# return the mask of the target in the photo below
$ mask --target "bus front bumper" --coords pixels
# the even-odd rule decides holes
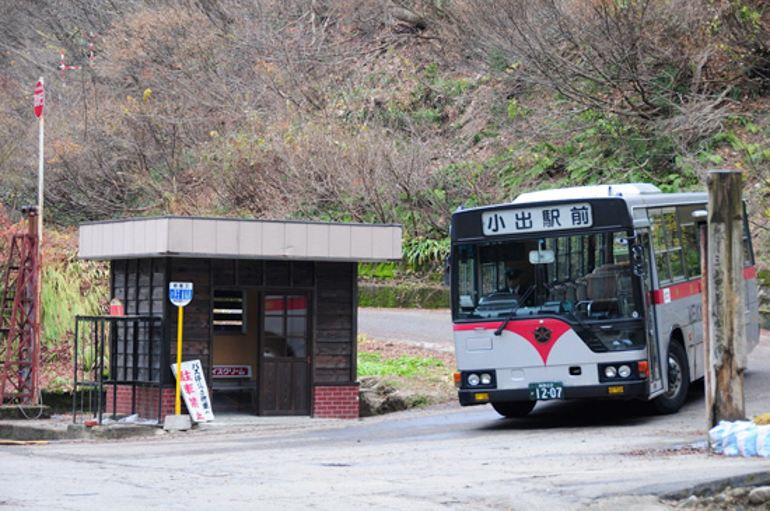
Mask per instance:
[[[566,400],[573,399],[620,399],[643,398],[648,394],[647,380],[642,381],[628,382],[575,387],[564,387],[562,399]],[[458,389],[459,402],[461,406],[467,406],[478,405],[495,402],[507,402],[526,401],[530,400],[530,391],[526,389]]]

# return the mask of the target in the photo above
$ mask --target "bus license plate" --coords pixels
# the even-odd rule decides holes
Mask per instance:
[[[542,401],[558,399],[563,399],[563,386],[562,382],[541,382],[537,383],[529,383],[529,394],[530,400],[538,400]]]

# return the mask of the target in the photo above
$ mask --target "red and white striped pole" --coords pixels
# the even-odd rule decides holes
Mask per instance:
[[[90,67],[93,68],[94,66],[94,40],[97,36],[97,34],[91,33],[89,33],[90,45]]]
[[[44,193],[44,118],[45,101],[44,80],[41,76],[36,85],[34,93],[34,112],[39,121],[39,137],[38,154],[39,158],[38,179],[37,241],[37,252],[36,256],[37,264],[35,279],[35,302],[33,336],[33,366],[34,370],[33,379],[33,388],[37,393],[39,381],[39,360],[42,343],[41,335],[42,305],[42,260]],[[34,404],[38,403],[39,393],[32,398],[30,402]]]

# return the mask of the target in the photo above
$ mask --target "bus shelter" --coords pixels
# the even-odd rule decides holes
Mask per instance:
[[[357,344],[357,263],[393,261],[401,259],[402,229],[399,225],[329,223],[164,216],[80,224],[80,259],[110,261],[110,296],[126,316],[159,318],[160,340],[140,339],[130,343],[116,342],[107,348],[106,411],[160,420],[174,412],[175,382],[169,363],[177,360],[178,309],[169,300],[169,283],[190,283],[193,288],[192,300],[184,309],[182,329],[182,361],[200,361],[215,409],[228,403],[259,415],[306,415],[329,418],[358,418]],[[144,374],[139,381],[126,376]]]

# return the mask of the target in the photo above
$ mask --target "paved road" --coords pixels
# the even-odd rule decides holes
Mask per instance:
[[[358,308],[358,332],[370,338],[381,340],[387,340],[410,343],[416,345],[441,351],[454,351],[454,346],[451,313],[447,310],[386,309],[382,308]]]
[[[684,489],[700,483],[761,472],[770,474],[770,459],[722,457],[710,454],[704,447],[706,436],[703,393],[696,390],[680,413],[669,416],[651,416],[636,403],[553,402],[538,405],[528,419],[504,420],[487,406],[466,408],[453,404],[352,421],[219,415],[217,421],[191,432],[120,441],[58,442],[46,445],[0,446],[0,508],[73,510],[107,508],[112,509],[318,509],[322,510],[403,509],[625,510],[671,509],[654,496],[663,491]],[[746,413],[751,416],[770,411],[770,337],[764,334],[760,345],[751,356],[746,381]],[[423,326],[431,336],[447,336],[441,312],[394,322]],[[435,337],[420,339],[410,334],[409,342],[438,342]]]
[[[419,410],[353,422],[300,419],[265,419],[233,429],[221,427],[168,437],[116,442],[50,444],[43,446],[0,447],[0,508],[73,510],[92,509],[320,509],[324,510],[397,509],[504,509],[527,510],[617,509],[632,510],[667,509],[651,493],[690,486],[694,483],[770,469],[770,460],[719,457],[676,448],[703,440],[704,432],[698,415],[703,405],[695,400],[678,417],[647,417],[622,408],[609,410],[592,406],[548,406],[535,411],[531,420],[503,420],[488,408],[470,409],[450,408]]]
[[[702,392],[696,392],[678,415],[650,417],[635,403],[604,404],[573,402],[539,404],[528,419],[504,420],[488,407],[461,408],[455,404],[351,421],[230,416],[192,432],[123,441],[63,442],[30,446],[0,446],[0,506],[12,509],[236,509],[411,510],[480,509],[548,510],[633,510],[670,509],[653,495],[662,491],[687,488],[699,483],[770,470],[770,459],[715,457],[702,448],[706,435]],[[754,415],[770,411],[770,341],[766,336],[751,358],[746,382],[747,414]]]

